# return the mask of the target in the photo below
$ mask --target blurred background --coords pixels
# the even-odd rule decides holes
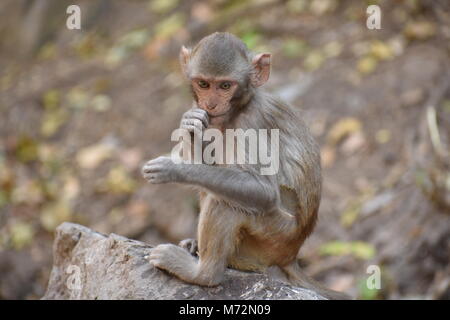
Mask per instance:
[[[146,161],[171,150],[170,133],[178,127],[180,116],[191,106],[191,98],[178,66],[178,53],[181,45],[193,45],[204,36],[215,31],[229,31],[242,38],[252,50],[272,52],[274,68],[266,88],[302,110],[307,123],[321,146],[324,186],[318,226],[298,255],[306,272],[334,289],[345,291],[360,299],[384,299],[407,298],[450,299],[450,88],[450,4],[447,0],[361,1],[331,0],[198,1],[184,0],[72,0],[2,0],[0,7],[0,299],[38,299],[44,294],[52,263],[52,243],[55,228],[64,220],[79,223],[104,233],[114,233],[153,244],[195,237],[198,207],[196,195],[188,189],[177,185],[147,185],[140,175],[140,166]],[[382,10],[381,30],[368,30],[366,9],[369,4],[378,4]],[[367,266],[377,264],[382,270],[381,291],[366,288]],[[81,30],[68,30],[66,7],[75,3],[81,7]]]

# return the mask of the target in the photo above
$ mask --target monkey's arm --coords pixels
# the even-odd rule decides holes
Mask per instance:
[[[184,163],[176,164],[168,157],[160,157],[148,162],[143,168],[143,175],[149,182],[157,184],[158,183],[177,182],[199,186],[209,190],[209,191],[246,208],[258,211],[268,211],[276,206],[279,200],[278,190],[268,176],[262,176],[236,168],[222,167],[212,166],[204,164],[188,164]]]
[[[277,200],[277,190],[267,177],[255,174],[236,168],[219,167],[203,164],[187,164],[182,173],[182,179],[180,182],[199,186],[205,188],[214,193],[248,208],[254,208],[258,211],[267,211],[276,206]]]

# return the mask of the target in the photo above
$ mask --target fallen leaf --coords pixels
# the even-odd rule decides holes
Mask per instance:
[[[91,101],[91,105],[94,111],[103,112],[109,110],[112,104],[111,99],[109,96],[103,94],[99,94],[99,95],[94,96],[92,100]]]
[[[24,162],[30,162],[36,160],[38,157],[38,143],[33,139],[28,136],[22,136],[18,138],[17,144],[15,150],[15,154],[19,161]]]
[[[435,35],[437,30],[436,26],[433,22],[422,20],[424,21],[412,21],[408,23],[404,29],[404,33],[407,38],[412,39],[423,40],[431,37]]]
[[[316,15],[320,16],[333,11],[336,9],[337,5],[337,1],[335,0],[313,0],[311,3],[309,8],[312,13]]]
[[[164,14],[175,8],[179,3],[179,0],[152,0],[149,5],[150,10],[153,12],[160,14]]]
[[[61,196],[64,201],[69,201],[75,199],[78,195],[80,191],[80,184],[78,179],[74,176],[70,175],[66,175],[64,178],[64,184],[62,190],[62,194]]]
[[[338,56],[341,54],[343,47],[344,46],[340,43],[336,41],[333,41],[328,43],[323,47],[323,51],[326,57],[326,58],[330,58]]]
[[[57,226],[64,222],[71,220],[72,216],[71,208],[68,202],[63,200],[59,200],[56,202],[50,203],[45,206],[42,210],[40,216],[40,221],[43,228],[50,232],[53,232]]]
[[[309,71],[313,71],[319,68],[323,63],[325,61],[325,57],[323,53],[319,50],[318,49],[314,49],[308,53],[304,61],[304,67]]]
[[[65,124],[69,117],[69,115],[67,111],[63,109],[56,109],[58,110],[49,111],[45,113],[41,124],[41,134],[45,137],[50,137],[57,133],[60,128]]]
[[[15,204],[23,204],[21,203],[33,205],[43,202],[44,198],[44,193],[41,185],[38,181],[34,180],[28,180],[18,185],[12,190],[11,197],[11,202]]]
[[[393,58],[394,54],[390,46],[381,41],[377,40],[371,43],[370,50],[371,54],[375,57],[380,60],[385,60]]]
[[[76,159],[79,166],[84,169],[92,169],[96,168],[99,164],[108,159],[113,155],[115,148],[112,144],[103,142],[101,142],[96,144],[92,145],[81,150],[77,154]]]
[[[375,137],[376,141],[380,144],[384,144],[390,141],[391,137],[391,132],[387,129],[381,129],[376,132]]]
[[[99,187],[99,191],[104,192],[110,192],[116,194],[130,193],[134,191],[137,186],[137,184],[135,180],[131,178],[127,172],[124,167],[119,166],[114,168],[110,170],[106,179],[101,183]]]
[[[52,89],[44,93],[42,100],[43,100],[43,104],[44,108],[48,111],[53,110],[59,107],[61,98],[60,96],[60,92],[56,89]]]
[[[364,135],[361,131],[357,131],[352,133],[346,138],[342,144],[341,149],[344,153],[349,154],[351,154],[362,148],[366,144],[366,140]]]
[[[77,109],[82,109],[88,106],[89,98],[89,94],[83,89],[79,87],[75,87],[71,89],[70,89],[65,98],[67,105],[72,108]]]
[[[352,117],[348,117],[340,120],[333,125],[328,134],[327,138],[327,142],[331,145],[335,145],[341,141],[344,138],[351,134],[361,130],[362,128],[362,123],[356,118]]]
[[[35,232],[33,227],[31,224],[23,222],[16,222],[11,225],[9,230],[11,243],[14,249],[19,250],[30,244],[32,242],[33,238]]]
[[[366,56],[364,57],[358,61],[357,68],[360,73],[364,74],[368,74],[374,71],[375,70],[378,63],[376,59],[374,57],[370,56]]]
[[[370,244],[366,242],[359,241],[349,242],[337,241],[329,242],[323,245],[319,249],[319,253],[323,255],[343,256],[344,255],[353,255],[358,258],[365,260],[368,260],[374,257],[375,253],[375,248]]]
[[[45,44],[39,49],[38,55],[37,53],[38,59],[46,60],[51,59],[55,57],[57,53],[57,46],[54,44],[56,43],[49,42]]]
[[[404,52],[406,45],[406,41],[405,37],[401,35],[398,35],[388,40],[388,44],[392,51],[395,56],[400,56]]]

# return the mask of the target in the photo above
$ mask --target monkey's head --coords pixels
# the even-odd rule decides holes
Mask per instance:
[[[270,72],[270,53],[253,54],[240,39],[229,33],[214,33],[202,39],[192,50],[182,47],[180,54],[180,62],[184,73],[190,82],[194,98],[200,108],[206,111],[210,118],[210,124],[218,125],[230,120],[237,111],[248,103],[253,94],[253,89],[262,85],[268,80]]]

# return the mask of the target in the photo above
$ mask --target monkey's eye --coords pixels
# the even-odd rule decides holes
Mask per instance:
[[[198,83],[199,87],[203,88],[207,88],[209,87],[209,83],[203,80],[199,80]]]
[[[231,83],[229,82],[223,82],[220,84],[220,88],[226,90],[230,89],[231,85]]]

